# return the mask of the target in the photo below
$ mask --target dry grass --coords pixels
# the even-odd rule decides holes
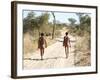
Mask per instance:
[[[77,52],[77,54],[75,56],[75,66],[90,66],[91,64],[91,57],[90,52],[86,52],[88,51],[84,52]]]
[[[36,40],[32,40],[31,36],[32,37],[29,33],[25,33],[27,34],[24,34],[24,46],[23,44],[24,48],[24,55],[26,55],[30,53],[32,53],[37,50],[38,46],[38,39]],[[45,37],[45,38],[47,42],[47,46],[49,46],[55,43],[56,42],[53,38],[52,40],[51,37]]]
[[[27,53],[35,51],[37,48],[37,41],[35,41],[31,40],[31,38],[30,34],[26,33],[24,36],[24,53]]]
[[[88,44],[89,44],[86,38],[87,37],[77,37],[77,40],[75,48],[75,56],[74,54],[75,58],[75,66],[90,66],[91,64],[91,53],[89,47],[88,49]]]

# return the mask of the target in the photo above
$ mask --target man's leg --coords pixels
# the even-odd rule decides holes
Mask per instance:
[[[67,47],[67,58],[69,54],[69,47]]]
[[[65,47],[65,53],[67,59],[67,54],[66,45]]]
[[[44,48],[42,48],[41,51],[41,60],[43,60],[44,50]]]
[[[41,61],[43,58],[43,53],[42,49],[40,49]]]
[[[43,51],[43,54],[41,55],[44,55],[44,47],[42,51]]]
[[[41,58],[43,61],[44,49],[45,48],[42,48],[42,58]]]
[[[65,50],[66,58],[68,58],[69,51],[69,47],[65,47]],[[67,49],[66,50],[66,48],[67,48]]]

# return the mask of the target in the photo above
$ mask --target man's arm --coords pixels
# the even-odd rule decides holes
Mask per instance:
[[[64,36],[63,43],[63,47],[65,43],[65,38]]]
[[[40,46],[40,42],[39,41],[40,37],[38,40],[38,49]]]

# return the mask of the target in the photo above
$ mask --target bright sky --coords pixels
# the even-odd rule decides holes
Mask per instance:
[[[77,13],[72,13],[68,12],[64,13],[66,12],[54,12],[56,20],[60,22],[61,23],[69,23],[68,18],[74,18],[76,21],[76,23],[79,23],[79,19],[77,15],[75,14]],[[23,18],[27,17],[28,13],[32,11],[29,10],[24,10],[23,13]],[[39,16],[40,15],[44,12],[46,11],[33,11],[36,15],[34,16]],[[52,22],[53,21],[53,17],[50,11],[49,13],[50,15],[49,22]]]

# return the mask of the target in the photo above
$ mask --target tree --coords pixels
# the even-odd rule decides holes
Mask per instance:
[[[31,12],[28,13],[27,18],[26,16],[23,20],[23,31],[24,33],[28,31],[32,31],[34,27],[32,24],[32,21],[35,17],[35,13],[31,11]]]
[[[81,34],[84,35],[84,32],[88,34],[89,33],[90,35],[90,31],[91,19],[89,15],[90,14],[80,13],[76,13],[76,14],[79,18],[79,22],[80,22],[77,26],[77,31],[79,34],[80,36]]]
[[[43,15],[39,16],[38,21],[38,26],[39,30],[42,30],[39,32],[45,32],[48,25],[49,15],[47,12],[46,13],[42,13],[42,14]]]
[[[82,30],[86,28],[87,27],[89,27],[91,23],[91,19],[90,19],[89,15],[82,13],[76,13],[77,16],[78,14],[80,24],[79,25],[79,29],[83,29]]]
[[[35,13],[32,11],[28,13],[27,19],[31,20],[32,19],[35,17]]]
[[[81,27],[79,27],[83,30],[90,32],[91,20],[90,16],[89,15],[85,15],[81,17]]]
[[[34,30],[38,30],[38,33],[41,34],[39,33],[45,31],[46,25],[48,25],[49,15],[47,12],[43,13],[41,13],[41,15],[36,17],[34,13],[35,12],[30,12],[27,16],[27,17],[23,19],[24,25],[24,32],[28,32],[26,31],[31,32],[32,30],[34,34]]]
[[[68,19],[70,23],[70,25],[72,28],[75,24],[76,20],[74,18],[70,18]]]
[[[81,23],[82,25],[86,24],[88,26],[92,25],[91,24],[91,19],[89,15],[85,15],[81,17]]]
[[[78,16],[80,24],[81,24],[81,17],[85,14],[83,13],[76,13],[77,17]]]
[[[81,19],[84,14],[85,13],[76,13],[76,15],[77,15],[79,19],[79,24],[78,29],[79,31],[81,26],[82,20],[83,19]]]
[[[54,12],[51,12],[53,16],[54,20],[53,21],[53,28],[52,35],[52,39],[54,39],[55,31],[56,24],[56,20]]]

